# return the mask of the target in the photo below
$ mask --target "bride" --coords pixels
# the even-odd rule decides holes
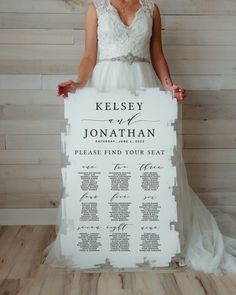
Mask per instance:
[[[75,92],[78,87],[95,87],[102,91],[106,91],[122,87],[130,89],[136,89],[140,87],[158,87],[158,80],[160,81],[164,89],[172,91],[178,102],[182,102],[186,98],[185,89],[177,85],[171,79],[168,66],[162,49],[161,36],[161,20],[159,8],[153,0],[91,0],[88,5],[85,17],[85,38],[84,53],[79,66],[77,81],[69,80],[58,85],[58,95],[67,98],[69,92]],[[179,215],[178,220],[180,228],[180,237],[182,253],[186,264],[194,269],[208,273],[223,273],[227,271],[236,273],[236,217],[217,210],[210,212],[190,186],[188,182],[186,170],[181,151],[178,151],[178,162],[177,177],[182,177],[181,182],[183,186],[181,198],[177,203]],[[65,263],[60,255],[59,247],[57,238],[44,250],[46,263],[63,266]],[[58,238],[61,230],[57,231]]]

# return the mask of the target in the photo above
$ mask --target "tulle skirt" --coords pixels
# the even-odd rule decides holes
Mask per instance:
[[[181,193],[177,203],[178,228],[181,248],[181,256],[186,265],[196,270],[208,273],[222,274],[228,271],[236,273],[236,216],[231,214],[225,213],[219,209],[208,209],[193,190],[189,184],[185,166],[182,154],[182,149],[181,138],[177,138],[178,142],[177,157],[177,182],[181,188]],[[160,82],[151,64],[146,62],[135,62],[131,64],[119,61],[103,61],[96,64],[91,76],[85,87],[95,87],[101,91],[108,91],[117,88],[125,88],[133,90],[143,87],[161,87]],[[57,237],[44,251],[45,263],[59,267],[76,267],[73,263],[73,261],[69,261],[66,257],[61,255],[60,246],[60,235],[64,230],[66,226],[66,220],[62,219],[63,213],[63,194],[58,210],[56,228]]]

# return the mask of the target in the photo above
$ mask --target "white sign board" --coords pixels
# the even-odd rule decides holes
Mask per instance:
[[[63,182],[65,196],[62,200],[64,209],[62,218],[66,221],[66,229],[61,237],[61,247],[62,255],[68,256],[75,267],[85,270],[108,268],[115,270],[124,269],[141,269],[146,266],[151,267],[159,267],[168,266],[172,258],[180,252],[179,234],[176,230],[174,225],[177,221],[177,207],[172,187],[176,186],[176,168],[173,163],[174,149],[176,145],[176,131],[173,124],[177,118],[177,102],[170,92],[162,91],[158,88],[144,88],[133,93],[127,89],[121,89],[109,92],[101,92],[93,88],[80,88],[65,101],[65,117],[68,121],[66,132],[61,134],[64,149],[70,164],[62,168]]]

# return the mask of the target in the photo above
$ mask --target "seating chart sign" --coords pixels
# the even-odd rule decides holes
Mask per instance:
[[[176,168],[173,161],[176,144],[176,132],[174,125],[177,115],[177,102],[170,91],[161,91],[159,87],[138,89],[134,92],[127,89],[119,89],[108,92],[101,92],[94,88],[78,88],[75,93],[69,93],[69,98],[64,100],[64,113],[67,120],[66,132],[61,134],[64,151],[68,158],[68,165],[62,168],[64,195],[62,202],[63,207],[62,218],[66,224],[64,233],[61,237],[61,250],[63,255],[72,261],[74,265],[82,270],[100,269],[142,269],[146,266],[153,268],[168,266],[172,258],[180,252],[179,234],[174,226],[177,221],[177,207],[173,189],[176,184]]]

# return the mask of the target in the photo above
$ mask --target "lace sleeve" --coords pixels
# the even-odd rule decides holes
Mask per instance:
[[[153,11],[155,2],[155,0],[142,0],[144,4],[144,5],[149,11],[151,15],[153,15]]]
[[[107,1],[101,0],[91,0],[92,4],[93,2],[97,12],[98,17],[99,16],[105,11],[105,2]]]

